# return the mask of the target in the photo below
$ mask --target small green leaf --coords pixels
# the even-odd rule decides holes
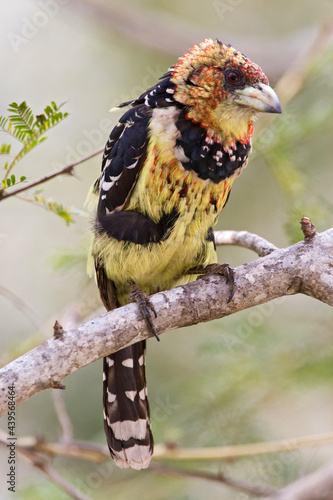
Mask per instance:
[[[6,179],[7,187],[10,187],[11,183],[11,179],[8,178]]]
[[[16,178],[14,174],[12,174],[10,180],[11,178],[11,182],[13,186],[14,185],[16,181]]]
[[[26,176],[21,176],[20,178],[20,182],[22,182],[26,180]]]
[[[10,111],[17,111],[18,107],[17,103],[14,102],[10,104],[8,110],[8,111],[12,112]]]
[[[10,154],[11,146],[12,145],[3,143],[0,147],[0,154],[6,155]]]
[[[53,113],[53,111],[51,107],[49,106],[47,106],[44,110],[47,115],[48,116],[50,117]]]

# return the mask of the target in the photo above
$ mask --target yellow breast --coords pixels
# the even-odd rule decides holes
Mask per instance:
[[[146,159],[129,200],[124,209],[139,211],[158,223],[163,215],[172,213],[176,209],[178,216],[171,230],[165,239],[159,242],[140,245],[129,242],[118,241],[105,235],[96,235],[92,253],[102,258],[107,275],[115,283],[120,304],[126,303],[128,299],[128,281],[133,280],[142,289],[151,294],[192,280],[196,277],[187,275],[188,270],[195,266],[216,262],[216,254],[213,243],[207,239],[208,229],[214,226],[225,203],[234,179],[230,178],[216,184],[209,180],[201,180],[195,172],[185,169],[175,155],[175,142],[177,133],[174,129],[168,113],[164,124],[159,115],[159,121],[152,120],[150,137]]]

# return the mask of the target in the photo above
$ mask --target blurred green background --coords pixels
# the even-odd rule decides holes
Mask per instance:
[[[1,90],[0,114],[6,114],[9,103],[26,101],[38,115],[50,101],[68,101],[64,109],[71,115],[47,135],[49,139],[25,158],[14,172],[35,179],[103,146],[121,112],[111,114],[107,111],[116,104],[135,97],[152,85],[183,52],[206,35],[230,43],[263,67],[273,86],[286,71],[301,64],[325,22],[333,15],[331,0],[313,2],[279,0],[273,3],[260,0],[191,1],[179,0],[99,1],[59,0],[4,0],[0,7],[2,85]],[[147,375],[155,441],[193,447],[249,443],[333,431],[332,312],[329,307],[303,295],[284,298],[225,319],[162,335],[161,343],[148,342]],[[89,242],[89,217],[82,213],[86,194],[100,171],[100,156],[77,167],[75,177],[62,176],[41,187],[45,197],[79,209],[74,224],[66,226],[62,219],[30,203],[12,197],[0,203],[0,287],[1,332],[0,351],[2,365],[52,335],[53,322],[58,319],[67,331],[76,322],[101,311],[96,287],[85,274],[85,256]],[[220,219],[218,229],[249,230],[283,247],[303,238],[298,224],[303,213],[311,218],[319,232],[332,226],[333,49],[326,39],[306,66],[300,92],[283,107],[284,114],[261,126],[259,119],[251,163],[233,187],[231,198]],[[195,500],[220,498],[242,500],[253,497],[213,482],[168,476],[150,472],[120,471],[110,461],[99,465],[57,458],[53,466],[92,499],[124,498]],[[221,469],[234,477],[258,484],[282,486],[333,457],[332,445],[278,455],[257,456],[226,463],[195,464],[196,469],[213,472]],[[104,443],[101,397],[101,361],[68,376],[64,396],[74,428],[74,438]],[[35,435],[56,441],[60,433],[50,390],[32,398],[17,409],[18,436]],[[16,499],[65,499],[70,498],[24,461],[20,459]],[[257,257],[249,251],[228,247],[219,250],[219,260],[235,266]],[[18,309],[3,288],[21,298],[31,314]],[[6,471],[7,451],[0,448],[0,472]],[[1,498],[12,498],[0,480]],[[7,430],[6,416],[0,422],[1,428]],[[182,467],[195,468],[187,462]]]

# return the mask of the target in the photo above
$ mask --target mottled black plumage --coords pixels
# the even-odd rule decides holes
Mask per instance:
[[[131,191],[135,184],[136,179],[144,161],[148,139],[148,124],[151,116],[147,108],[141,105],[127,111],[120,120],[118,124],[112,132],[105,148],[102,164],[103,171],[100,182],[100,197],[98,209],[98,214],[105,214],[107,210],[111,212],[124,206],[125,203]]]
[[[218,183],[232,175],[238,168],[242,167],[247,159],[251,149],[251,145],[235,142],[234,147],[224,147],[221,142],[207,135],[207,131],[198,124],[196,124],[186,118],[185,111],[180,113],[176,126],[180,133],[180,137],[177,138],[176,145],[184,151],[185,159],[181,160],[183,167],[187,170],[194,170],[202,180],[211,179],[214,183]]]
[[[116,293],[116,288],[114,282],[107,277],[104,266],[100,259],[95,259],[95,265],[96,279],[98,286],[100,294],[101,299],[104,305],[107,310],[112,310],[119,306]]]
[[[214,246],[214,250],[216,250],[216,246],[214,234],[214,231],[212,227],[211,226],[208,230],[207,235],[207,241],[213,242]]]
[[[157,243],[164,239],[168,234],[178,215],[175,210],[170,214],[164,214],[160,219],[158,223],[156,223],[146,215],[132,210],[127,210],[104,215],[99,215],[97,220],[96,231],[105,232],[109,237],[113,237],[119,241],[129,241],[136,244],[145,245],[152,242]]]
[[[98,210],[98,214],[106,214],[106,209],[111,212],[117,209],[122,208],[135,185],[136,180],[145,159],[146,149],[148,138],[148,125],[154,108],[174,106],[184,109],[184,106],[176,102],[173,97],[174,85],[170,80],[171,73],[170,71],[162,77],[161,81],[146,91],[135,100],[122,103],[119,107],[131,105],[130,109],[122,116],[117,125],[112,131],[105,147],[102,163],[102,174],[100,184],[100,198]]]
[[[168,72],[161,77],[159,82],[147,90],[137,98],[131,101],[124,102],[118,106],[119,108],[124,107],[129,105],[133,106],[137,106],[143,104],[151,108],[160,107],[158,108],[166,107],[171,105],[175,105],[180,108],[185,107],[173,99],[173,95],[175,86],[171,81],[173,67],[171,67]]]

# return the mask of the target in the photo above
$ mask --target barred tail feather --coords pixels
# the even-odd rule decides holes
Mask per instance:
[[[150,414],[147,394],[145,372],[145,340],[119,351],[103,359],[103,394],[104,416],[104,427],[111,456],[119,467],[124,468],[142,469],[148,467],[153,450],[153,438],[150,427]]]

